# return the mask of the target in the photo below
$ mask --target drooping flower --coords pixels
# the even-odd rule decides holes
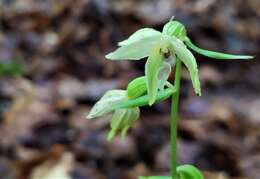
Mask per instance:
[[[121,136],[125,136],[129,128],[136,122],[139,117],[140,114],[139,107],[135,107],[125,108],[124,109],[118,108],[118,105],[128,100],[127,92],[124,90],[111,90],[107,92],[103,95],[103,96],[93,107],[86,118],[91,119],[103,116],[109,113],[113,112],[112,120],[111,121],[110,125],[111,129],[108,135],[107,140],[111,141],[117,133],[119,131],[121,131]]]
[[[158,90],[161,90],[168,78],[175,63],[176,57],[183,61],[190,73],[194,88],[196,93],[199,95],[201,94],[200,90],[200,86],[198,74],[197,64],[195,59],[191,52],[187,49],[184,43],[179,39],[174,36],[170,35],[171,30],[166,31],[166,27],[162,33],[151,28],[145,28],[140,30],[139,30],[132,35],[126,40],[123,41],[118,44],[120,47],[115,51],[106,55],[106,58],[112,60],[139,60],[143,58],[148,57],[145,67],[145,72],[146,82],[149,99],[149,104],[152,105],[155,101],[157,94]],[[169,27],[169,24],[164,25]]]
[[[129,128],[134,125],[134,123],[138,120],[140,113],[139,107],[148,104],[149,99],[147,97],[147,93],[146,80],[145,76],[141,76],[134,79],[129,83],[126,90],[120,90],[116,89],[106,92],[100,99],[92,108],[89,113],[87,117],[89,119],[97,118],[105,115],[109,113],[113,113],[112,118],[110,124],[111,129],[107,138],[110,142],[118,132],[121,131],[121,136],[125,136]],[[156,101],[158,102],[162,100],[167,99],[171,94],[175,92],[175,88],[168,82],[166,83],[167,89],[160,91],[156,97]],[[160,88],[164,89],[164,85]],[[138,105],[135,104],[138,103]]]

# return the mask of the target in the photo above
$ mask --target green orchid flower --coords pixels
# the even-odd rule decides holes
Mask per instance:
[[[177,166],[177,133],[178,115],[181,80],[182,64],[184,64],[189,72],[194,90],[197,95],[201,96],[201,90],[197,64],[196,60],[191,52],[188,48],[202,55],[212,58],[224,60],[233,59],[252,59],[254,56],[242,55],[234,55],[211,51],[203,49],[197,46],[191,41],[183,24],[177,21],[171,20],[164,25],[162,32],[149,28],[144,28],[137,31],[127,39],[118,43],[119,48],[113,52],[106,55],[106,58],[112,60],[139,60],[147,57],[145,68],[145,75],[133,79],[127,86],[126,90],[110,90],[93,106],[87,118],[91,119],[103,116],[109,113],[113,112],[112,118],[110,124],[111,129],[107,137],[110,142],[119,131],[124,138],[130,126],[133,126],[140,116],[140,107],[163,101],[170,97],[172,98],[171,109],[171,118],[170,122],[171,134],[170,140],[171,146],[171,165],[170,176],[143,176],[138,179],[204,179],[203,173],[197,168],[191,165],[185,165]],[[174,85],[167,81],[171,72],[175,66],[175,76]]]
[[[147,95],[146,79],[145,76],[141,76],[134,79],[129,83],[126,90],[120,90],[116,89],[106,92],[100,99],[92,108],[87,116],[88,119],[98,118],[104,116],[109,113],[113,112],[112,119],[110,125],[111,129],[108,135],[107,140],[111,141],[117,133],[117,132],[121,130],[121,136],[124,137],[131,126],[133,126],[139,117],[140,113],[139,107],[149,104],[149,99]],[[156,97],[156,102],[159,102],[168,98],[173,94],[176,90],[174,86],[168,82],[166,82],[165,85],[168,88],[160,91]]]
[[[162,90],[171,72],[171,70],[175,65],[176,58],[180,60],[184,63],[188,70],[190,74],[193,87],[196,94],[200,96],[201,92],[198,70],[197,63],[194,56],[187,47],[188,47],[198,53],[208,57],[220,59],[252,59],[252,56],[240,55],[233,55],[216,52],[205,50],[193,44],[187,36],[187,31],[183,24],[177,21],[170,20],[163,28],[163,31],[161,32],[151,28],[144,28],[139,30],[134,33],[127,39],[123,41],[118,43],[119,47],[117,50],[106,55],[106,58],[112,60],[139,60],[148,57],[145,66],[145,75],[146,81],[147,91],[149,98],[149,106],[155,103],[158,91]]]
[[[111,129],[108,135],[107,139],[110,141],[114,138],[117,133],[117,132],[121,130],[121,134],[123,138],[126,134],[129,128],[136,122],[139,117],[140,113],[139,107],[130,107],[122,109],[121,109],[117,106],[121,104],[122,103],[128,101],[128,98],[127,91],[123,90],[111,90],[107,92],[103,95],[103,96],[93,107],[90,111],[87,117],[89,119],[98,118],[96,117],[101,117],[109,113],[113,112],[112,120],[111,121],[110,125]]]

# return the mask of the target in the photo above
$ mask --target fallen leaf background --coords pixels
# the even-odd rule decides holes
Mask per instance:
[[[156,1],[138,0],[86,0],[40,1],[32,0],[22,1],[16,0],[10,1],[2,0],[0,4],[0,63],[22,63],[25,68],[25,73],[19,76],[5,75],[0,77],[0,179],[135,179],[141,175],[168,174],[169,167],[169,100],[149,108],[142,108],[141,117],[124,141],[117,137],[111,144],[106,141],[110,116],[94,121],[84,119],[91,107],[108,89],[125,88],[128,82],[135,77],[143,74],[144,62],[112,62],[104,59],[105,54],[115,49],[117,42],[123,40],[139,28],[148,26],[160,30],[171,16],[184,23],[188,30],[189,37],[200,46],[208,49],[238,54],[252,54],[256,58],[252,61],[224,61],[212,60],[195,54],[200,70],[200,76],[202,87],[202,97],[195,97],[187,70],[182,72],[182,85],[178,149],[179,163],[187,163],[194,164],[203,170],[207,179],[258,179],[260,175],[260,80],[259,45],[260,35],[259,27],[260,5],[258,0],[217,0],[160,0]],[[171,75],[170,80],[175,78]]]

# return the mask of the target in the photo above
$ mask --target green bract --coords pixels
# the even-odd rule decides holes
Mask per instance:
[[[185,44],[190,48],[200,54],[211,58],[219,59],[223,60],[234,59],[251,59],[255,58],[253,56],[243,55],[236,55],[228,54],[217,52],[206,50],[196,46],[196,45],[192,43],[190,39],[187,36],[184,40]]]

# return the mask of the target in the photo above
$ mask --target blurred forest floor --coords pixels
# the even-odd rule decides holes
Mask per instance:
[[[195,97],[188,74],[184,69],[182,76],[181,113],[179,123],[178,157],[180,163],[192,163],[205,171],[206,179],[260,179],[260,67],[259,58],[260,36],[260,4],[259,0],[153,0],[47,0],[43,1],[35,0],[1,0],[0,5],[0,63],[22,63],[25,67],[25,73],[18,77],[2,75],[0,79],[0,110],[1,114],[0,133],[0,179],[135,179],[140,175],[165,174],[169,171],[169,102],[164,102],[151,108],[144,107],[139,121],[124,140],[117,138],[110,144],[106,142],[106,133],[108,129],[109,119],[105,118],[90,122],[84,118],[93,104],[108,90],[114,88],[125,88],[128,81],[143,73],[144,61],[132,62],[112,62],[104,59],[104,55],[116,48],[116,43],[124,39],[139,28],[147,26],[161,30],[164,24],[172,16],[185,24],[191,39],[202,47],[213,50],[243,54],[252,54],[256,56],[255,61],[221,61],[209,59],[196,55],[199,66],[203,93],[202,97]]]

